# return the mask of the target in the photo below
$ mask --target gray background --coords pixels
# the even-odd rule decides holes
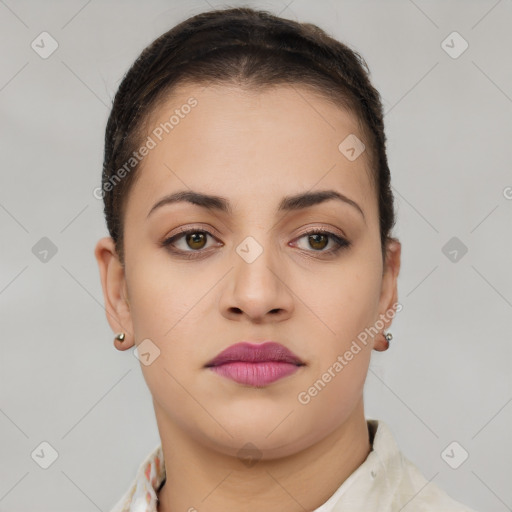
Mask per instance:
[[[92,194],[100,182],[104,131],[110,103],[124,72],[147,44],[184,18],[210,8],[245,5],[267,9],[288,18],[314,22],[361,53],[370,67],[372,80],[384,99],[388,152],[399,219],[395,232],[404,245],[398,295],[403,306],[392,327],[394,338],[389,352],[374,353],[365,391],[366,415],[387,421],[403,451],[427,477],[460,501],[485,512],[512,510],[512,448],[510,438],[512,411],[511,345],[512,291],[512,175],[511,171],[512,117],[512,1],[314,1],[299,0],[217,3],[213,0],[128,2],[72,1],[48,2],[0,0],[0,129],[1,153],[0,216],[2,239],[0,275],[0,511],[107,511],[128,488],[140,463],[159,440],[150,397],[133,351],[119,352],[112,345],[113,334],[105,318],[98,269],[92,252],[97,239],[107,234],[100,202]],[[47,470],[41,468],[30,455],[44,440],[54,447],[59,457]],[[45,60],[30,45],[46,30],[60,46]],[[450,455],[454,465],[466,450],[470,457],[455,470],[441,456],[453,440],[460,444]],[[56,255],[39,253],[46,237],[57,247]],[[462,39],[446,38],[455,30],[470,45],[461,55]]]

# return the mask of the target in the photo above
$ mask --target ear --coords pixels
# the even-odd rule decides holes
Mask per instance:
[[[114,240],[110,237],[105,237],[98,241],[94,252],[99,268],[107,319],[113,331],[125,333],[125,339],[121,342],[117,340],[114,341],[115,346],[121,351],[134,346],[133,325],[127,295],[127,289],[124,268],[119,260],[115,247]]]
[[[401,243],[397,240],[393,239],[387,242],[386,251],[386,260],[384,265],[381,289],[381,294],[379,302],[379,318],[385,323],[384,332],[388,329],[392,322],[392,317],[389,312],[396,309],[396,305],[398,302],[398,297],[397,282],[400,269],[401,257]],[[374,349],[380,351],[386,350],[388,346],[383,336],[374,337]]]

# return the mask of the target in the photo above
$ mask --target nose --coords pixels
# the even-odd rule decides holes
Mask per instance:
[[[268,248],[263,246],[250,237],[239,245],[233,255],[233,270],[227,274],[219,305],[224,316],[232,320],[246,318],[252,322],[259,323],[273,322],[285,320],[292,315],[294,307],[294,298],[284,260],[271,253],[273,252]]]

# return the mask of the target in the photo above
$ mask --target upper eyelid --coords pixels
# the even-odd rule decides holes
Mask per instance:
[[[184,228],[182,229],[178,228],[178,231],[171,235],[165,237],[164,240],[167,240],[173,238],[177,238],[184,235],[191,233],[200,232],[204,232],[211,236],[216,238],[218,236],[215,234],[216,230],[210,227],[206,228],[201,226],[201,227],[197,226],[197,227],[193,226],[189,228]],[[210,232],[214,230],[214,233]]]
[[[195,226],[184,228],[182,229],[178,228],[178,231],[172,235],[164,237],[167,239],[186,234],[192,232],[205,232],[213,236],[218,236],[214,233],[216,232],[215,228],[211,227]],[[329,226],[313,226],[307,228],[302,232],[295,236],[300,237],[305,235],[312,231],[318,230],[319,231],[323,231],[343,238],[347,238],[343,232],[339,233],[335,232],[332,232],[332,230],[336,231],[342,231],[338,228],[336,228]],[[211,234],[210,230],[215,231]]]

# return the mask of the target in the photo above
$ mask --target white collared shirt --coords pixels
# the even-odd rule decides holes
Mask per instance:
[[[340,486],[330,498],[312,512],[476,512],[451,498],[433,482],[429,482],[421,473],[418,468],[401,453],[387,424],[380,420],[367,420],[369,430],[373,437],[372,449],[365,460]],[[135,480],[125,494],[110,512],[157,512],[158,491],[165,481],[166,472],[161,443],[148,456],[138,469]]]

